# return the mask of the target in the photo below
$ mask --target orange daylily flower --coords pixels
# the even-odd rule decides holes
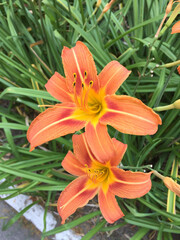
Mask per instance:
[[[177,22],[173,25],[171,34],[180,33],[180,21]]]
[[[92,146],[93,144],[90,138],[92,134],[97,135],[101,134],[106,135],[106,125],[108,124],[114,127],[119,131],[128,134],[142,135],[153,134],[157,131],[158,124],[161,124],[161,119],[152,109],[148,107],[139,100],[129,96],[118,96],[114,94],[129,75],[131,73],[117,61],[113,61],[106,65],[102,71],[98,76],[92,56],[86,45],[81,42],[77,42],[76,46],[70,49],[65,46],[62,52],[62,60],[66,77],[66,79],[57,72],[53,75],[45,86],[48,92],[54,97],[64,103],[57,104],[53,107],[48,109],[35,118],[28,129],[27,137],[31,145],[31,149],[32,151],[35,147],[48,141],[79,130],[85,127],[85,129],[88,133],[88,141]]]
[[[121,161],[126,150],[127,146],[114,138],[112,139],[109,137],[112,149],[109,153],[108,158],[104,158],[104,153],[106,146],[106,142],[102,142],[102,146],[97,155],[93,152],[88,143],[86,133],[79,135],[73,135],[72,139],[73,141],[74,155],[70,150],[62,162],[63,168],[68,172],[78,177],[70,183],[60,195],[57,205],[58,211],[62,219],[62,224],[64,224],[66,219],[75,212],[77,208],[84,206],[98,193],[98,200],[100,209],[105,219],[110,223],[112,223],[124,216],[116,200],[115,195],[124,198],[132,199],[141,197],[150,191],[151,187],[151,181],[150,179],[151,173],[125,171],[117,167]]]

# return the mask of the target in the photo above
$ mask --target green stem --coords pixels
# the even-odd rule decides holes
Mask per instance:
[[[164,179],[164,176],[159,173],[155,170],[153,170],[153,174],[162,180]]]
[[[158,68],[164,68],[165,67],[166,68],[174,66],[180,64],[180,60],[178,60],[171,63],[169,63],[162,65],[158,66]]]
[[[154,38],[152,42],[149,47],[147,59],[146,63],[143,69],[142,73],[138,79],[137,83],[134,90],[134,96],[135,94],[137,89],[140,83],[141,78],[145,76],[145,73],[147,68],[150,61],[151,51],[152,53],[152,48],[157,39],[158,38]]]

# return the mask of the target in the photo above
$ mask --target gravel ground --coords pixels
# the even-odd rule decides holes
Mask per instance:
[[[41,239],[41,235],[40,231],[37,230],[33,224],[32,224],[23,217],[22,217],[6,231],[3,231],[2,228],[17,212],[6,203],[4,201],[0,201],[0,218],[3,217],[8,217],[4,219],[0,219],[0,239],[3,240],[39,240]]]

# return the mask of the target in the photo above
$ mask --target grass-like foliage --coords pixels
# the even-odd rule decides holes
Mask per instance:
[[[1,102],[0,111],[1,121],[0,125],[2,136],[0,150],[0,179],[6,179],[0,186],[0,194],[8,194],[7,199],[24,193],[34,197],[44,203],[47,209],[56,202],[60,193],[74,178],[63,170],[61,163],[68,150],[72,150],[72,135],[64,136],[49,142],[29,153],[29,144],[26,138],[26,132],[30,123],[40,113],[46,109],[37,105],[52,105],[58,102],[45,89],[44,85],[56,70],[64,76],[61,58],[61,53],[64,46],[73,47],[78,40],[85,43],[93,55],[99,73],[109,61],[117,60],[128,69],[133,71],[116,94],[123,94],[136,97],[152,108],[171,104],[180,97],[180,77],[176,69],[177,65],[165,65],[180,60],[180,34],[171,34],[172,25],[177,21],[178,16],[169,27],[169,22],[163,25],[162,31],[156,40],[155,35],[164,15],[168,0],[125,0],[118,1],[99,19],[103,9],[108,1],[103,0],[97,9],[95,0],[76,0],[72,1],[58,0],[45,0],[41,1],[23,0],[2,0],[0,4],[0,64]],[[82,239],[90,239],[99,231],[106,231],[117,230],[128,223],[139,227],[132,239],[138,240],[155,230],[157,239],[173,239],[172,234],[180,234],[180,199],[167,189],[161,180],[152,175],[152,190],[142,198],[130,200],[126,199],[117,199],[125,216],[120,224],[106,225],[106,220],[102,220],[100,211],[96,211],[92,208],[90,213],[48,232],[44,231],[42,239],[47,236],[72,228],[92,218],[96,221],[96,225]],[[148,171],[154,169],[165,176],[169,176],[178,181],[179,138],[180,129],[179,110],[175,109],[167,111],[160,112],[162,124],[156,134],[152,136],[135,136],[122,134],[109,126],[109,135],[129,145],[122,161],[123,168],[134,171]],[[177,6],[176,2],[171,10]],[[10,189],[9,186],[17,186]]]

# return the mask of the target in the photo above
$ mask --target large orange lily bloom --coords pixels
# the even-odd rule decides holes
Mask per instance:
[[[126,150],[127,145],[120,142],[114,138],[112,140],[109,136],[109,142],[111,142],[111,150],[107,158],[104,158],[104,151],[106,147],[106,143],[102,141],[102,147],[97,155],[93,153],[87,141],[86,133],[79,135],[73,135],[73,141],[74,155],[70,150],[62,162],[63,168],[68,172],[78,177],[70,183],[60,195],[57,205],[58,211],[62,219],[62,224],[64,224],[66,219],[75,212],[77,208],[81,207],[87,204],[89,200],[93,198],[98,193],[98,200],[100,209],[105,219],[110,223],[112,223],[124,216],[116,200],[115,195],[119,196],[121,198],[126,198],[131,199],[138,198],[146,194],[151,188],[151,179],[150,181],[151,172],[149,173],[125,171],[117,167],[121,161]]]
[[[171,34],[180,33],[180,21],[179,21],[173,25]]]
[[[89,139],[92,134],[99,135],[99,131],[106,135],[106,125],[108,124],[114,127],[119,131],[128,134],[142,135],[153,134],[157,131],[158,124],[161,124],[161,119],[153,110],[145,105],[138,99],[128,96],[118,96],[114,94],[119,87],[126,79],[129,76],[130,72],[117,61],[113,61],[106,65],[102,72],[97,76],[96,68],[91,54],[86,45],[81,42],[77,42],[76,46],[70,49],[65,46],[62,53],[62,59],[66,78],[63,77],[57,72],[53,75],[45,86],[48,92],[54,97],[64,103],[57,104],[53,107],[48,109],[35,118],[28,129],[27,137],[31,145],[31,151],[35,147],[48,141],[56,138],[79,130],[85,127],[85,130],[89,133],[87,137]]]

